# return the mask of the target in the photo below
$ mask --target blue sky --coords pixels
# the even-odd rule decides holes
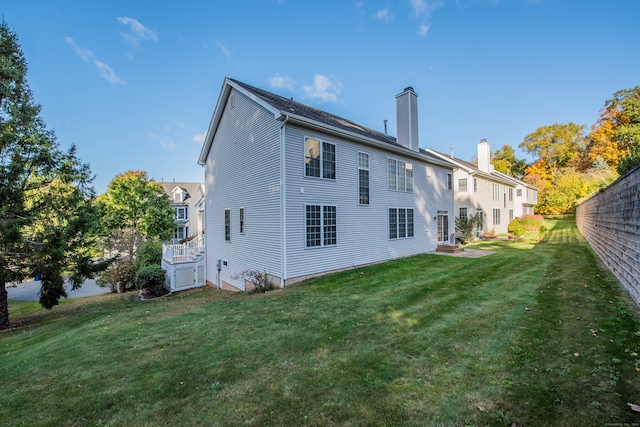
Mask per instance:
[[[157,181],[203,181],[203,169],[195,163],[225,76],[230,77],[325,110],[380,131],[386,118],[390,135],[395,135],[395,95],[411,85],[418,94],[420,146],[448,153],[451,146],[456,156],[470,161],[480,139],[487,138],[493,151],[507,144],[516,148],[525,136],[543,125],[572,122],[592,126],[605,102],[616,91],[640,85],[640,1],[632,0],[354,0],[140,1],[20,0],[0,3],[0,15],[17,33],[29,65],[29,82],[44,118],[64,148],[76,143],[79,156],[92,167],[97,193],[104,192],[109,181],[117,174],[131,169],[144,170]]]

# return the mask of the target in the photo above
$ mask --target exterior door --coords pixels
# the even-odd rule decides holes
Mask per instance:
[[[449,231],[448,226],[449,222],[448,215],[448,211],[438,211],[437,220],[437,233],[438,243],[447,242],[449,239],[449,235],[448,237]]]

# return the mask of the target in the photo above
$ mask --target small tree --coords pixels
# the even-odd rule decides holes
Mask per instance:
[[[519,218],[515,218],[510,222],[508,226],[508,231],[517,239],[515,240],[520,240],[524,237],[526,233],[526,229],[524,225]]]
[[[466,244],[473,241],[476,232],[481,223],[482,217],[481,219],[480,214],[476,213],[475,215],[469,216],[467,218],[463,218],[455,217],[455,226],[456,232],[460,233],[462,237],[460,237],[462,244]]]

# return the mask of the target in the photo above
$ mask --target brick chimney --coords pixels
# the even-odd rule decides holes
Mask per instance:
[[[490,145],[486,139],[482,139],[478,144],[478,169],[483,172],[487,173],[491,172]]]
[[[396,96],[397,128],[397,142],[403,146],[414,151],[419,151],[418,130],[417,95],[411,87],[406,87],[404,91]]]

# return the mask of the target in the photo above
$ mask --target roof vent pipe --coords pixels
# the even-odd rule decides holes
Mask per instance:
[[[387,134],[387,119],[382,120],[384,121],[384,132],[386,136]]]

